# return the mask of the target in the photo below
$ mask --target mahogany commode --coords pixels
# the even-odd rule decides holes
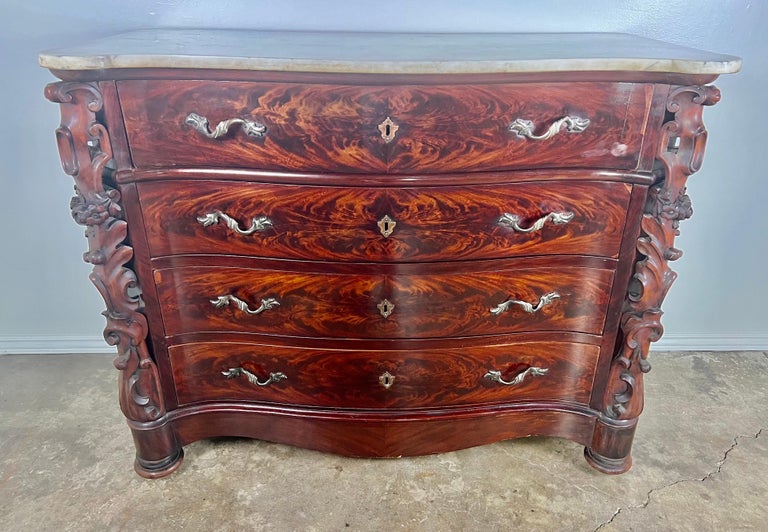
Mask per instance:
[[[682,254],[673,246],[679,223],[692,213],[684,182],[701,164],[706,138],[701,109],[718,101],[719,91],[707,83],[740,67],[738,59],[618,34],[482,35],[374,34],[179,30],[146,30],[117,36],[77,48],[41,54],[41,63],[64,81],[47,86],[46,97],[61,104],[62,126],[55,132],[64,170],[76,180],[72,214],[86,229],[91,277],[107,303],[105,339],[118,349],[120,404],[135,438],[137,473],[153,479],[178,468],[186,443],[213,436],[246,436],[353,456],[400,456],[442,452],[527,435],[562,436],[584,444],[587,461],[602,472],[621,473],[631,467],[630,448],[641,409],[649,343],[661,337],[660,305],[675,275],[667,265]]]

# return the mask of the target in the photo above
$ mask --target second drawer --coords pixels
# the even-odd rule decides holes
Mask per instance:
[[[553,400],[587,404],[598,356],[599,346],[562,342],[526,342],[507,345],[463,347],[458,344],[454,347],[364,351],[303,348],[227,342],[206,342],[173,346],[169,350],[179,402],[185,404],[203,401],[248,401],[326,407],[367,409],[386,408],[413,408],[516,401]]]
[[[631,186],[625,183],[588,181],[535,183],[524,183],[502,186],[395,188],[348,188],[206,181],[139,183],[138,188],[152,256],[196,253],[229,254],[277,258],[361,261],[428,261],[494,258],[539,254],[565,254],[615,257],[618,253]]]
[[[547,266],[547,259],[495,261],[461,264],[456,263],[383,265],[375,267],[296,264],[301,271],[286,271],[283,265],[264,265],[264,269],[236,267],[190,266],[155,270],[155,276],[167,335],[224,331],[294,336],[341,338],[420,338],[487,335],[527,331],[570,331],[594,334],[602,333],[613,274],[612,261],[592,259],[595,266]]]

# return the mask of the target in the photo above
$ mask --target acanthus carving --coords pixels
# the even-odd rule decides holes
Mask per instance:
[[[105,186],[103,182],[105,167],[112,158],[112,151],[107,130],[99,121],[98,114],[103,108],[103,100],[97,85],[77,82],[61,82],[48,85],[44,93],[48,99],[60,104],[62,123],[56,132],[63,169],[75,179],[75,194],[70,203],[73,217],[77,223],[85,226],[88,249],[83,259],[94,266],[90,278],[103,297],[107,308],[104,314],[107,321],[104,336],[107,343],[117,347],[118,355],[113,364],[121,371],[119,391],[121,409],[128,419],[145,422],[157,419],[166,414],[159,383],[158,371],[147,347],[148,322],[142,311],[143,305],[135,272],[125,266],[133,257],[133,249],[125,243],[127,235],[127,224],[124,220],[119,191]]]
[[[669,268],[668,262],[681,258],[683,252],[674,247],[674,239],[679,233],[679,222],[692,216],[691,202],[686,192],[686,179],[700,168],[706,143],[707,134],[702,121],[703,106],[716,104],[720,98],[720,91],[714,86],[675,87],[669,94],[666,107],[674,118],[663,125],[657,156],[662,169],[658,183],[650,189],[641,225],[641,232],[636,248],[641,258],[636,263],[623,311],[621,322],[621,338],[611,366],[611,371],[604,397],[604,414],[613,419],[630,419],[638,417],[643,408],[643,374],[649,372],[651,366],[647,359],[650,343],[657,341],[663,334],[661,305],[677,274]]]

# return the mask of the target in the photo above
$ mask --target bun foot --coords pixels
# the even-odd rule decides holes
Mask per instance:
[[[175,453],[170,456],[160,460],[154,461],[144,460],[137,456],[134,463],[134,468],[137,474],[144,478],[151,479],[161,478],[171,474],[180,466],[183,461],[184,455],[183,449],[179,448]]]
[[[601,472],[607,474],[621,474],[627,471],[631,468],[632,462],[631,455],[619,458],[611,458],[603,456],[593,451],[593,450],[585,446],[584,455],[586,460],[592,467]]]

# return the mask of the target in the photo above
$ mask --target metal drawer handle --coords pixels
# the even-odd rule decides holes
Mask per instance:
[[[529,376],[541,376],[547,374],[549,370],[548,368],[530,367],[515,376],[510,382],[503,379],[501,371],[495,370],[489,370],[483,377],[503,385],[510,386],[519,384],[525,380]]]
[[[213,225],[223,221],[230,230],[242,235],[249,235],[255,232],[265,231],[267,227],[273,226],[272,220],[265,216],[261,216],[252,218],[252,222],[250,227],[246,229],[241,229],[238,221],[221,211],[217,210],[197,217],[197,221],[205,227]]]
[[[567,116],[553,122],[546,132],[538,136],[534,134],[535,126],[532,121],[520,118],[513,121],[508,128],[509,131],[523,137],[533,140],[546,140],[551,138],[560,132],[564,126],[566,132],[577,133],[583,132],[590,125],[590,120],[577,117]]]
[[[223,295],[209,301],[217,308],[221,308],[227,306],[232,303],[240,310],[249,314],[254,315],[260,314],[264,311],[280,305],[279,301],[277,299],[273,298],[262,299],[259,307],[255,309],[250,309],[247,303],[232,295]]]
[[[192,112],[185,118],[185,123],[204,136],[211,139],[218,139],[228,134],[230,127],[237,125],[241,125],[242,129],[249,137],[258,138],[265,138],[267,129],[266,126],[258,122],[250,120],[238,118],[234,118],[222,121],[218,123],[212,132],[209,128],[209,122],[207,118],[196,113]]]
[[[556,299],[562,297],[556,292],[551,292],[541,296],[536,306],[528,302],[519,300],[509,299],[490,309],[490,312],[494,315],[498,315],[509,309],[511,305],[519,305],[528,313],[535,313]]]
[[[535,221],[530,227],[526,228],[520,226],[521,216],[508,213],[504,213],[499,219],[497,224],[508,227],[518,232],[525,233],[531,233],[542,229],[545,224],[549,221],[555,225],[562,225],[566,224],[574,218],[574,212],[552,212]]]
[[[259,381],[257,376],[241,367],[234,367],[220,373],[228,379],[235,378],[241,376],[245,376],[250,383],[259,386],[266,386],[273,383],[288,378],[283,372],[274,372],[269,374],[269,378],[263,382]]]

